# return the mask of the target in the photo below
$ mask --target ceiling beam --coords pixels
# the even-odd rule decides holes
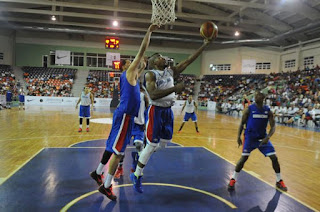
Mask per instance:
[[[35,6],[33,5],[43,5],[50,6],[54,5],[63,7],[72,8],[88,9],[95,10],[106,11],[110,11],[115,12],[113,11],[121,12],[139,14],[143,14],[150,15],[152,14],[152,10],[143,8],[144,9],[139,9],[127,6],[128,7],[119,7],[117,8],[113,6],[100,5],[88,4],[78,3],[64,2],[60,2],[62,1],[55,2],[44,0],[27,0],[29,1],[23,0],[0,0],[0,4],[1,2],[10,3],[15,3],[28,4],[33,7]],[[176,12],[176,17],[183,19],[184,18],[188,18],[204,20],[221,21],[234,23],[235,19],[233,18],[224,17],[219,15],[203,15],[181,12],[183,13]],[[256,25],[260,25],[261,23],[255,20],[243,20],[243,23],[248,24]]]
[[[215,14],[220,15],[224,17],[228,17],[232,18],[232,16],[230,16],[230,14],[218,9],[211,7],[210,6],[194,2],[185,2],[184,5],[185,8],[199,12],[209,15],[210,14]],[[242,26],[228,27],[230,26],[224,28],[224,26],[220,25],[219,28],[219,29],[232,31],[232,35],[235,31],[235,30],[239,30],[245,32],[252,32],[262,37],[264,37],[268,38],[274,36],[275,34],[271,32],[270,31],[260,27],[246,26]],[[257,0],[253,0],[255,1]]]
[[[107,30],[112,30],[113,32],[122,31],[129,31],[146,32],[147,28],[137,27],[126,27],[125,30],[120,29],[112,27],[106,28],[106,26],[102,24],[85,23],[73,22],[60,22],[47,20],[31,19],[24,18],[0,17],[0,21],[8,22],[29,23],[35,23],[53,25],[74,26],[84,27],[89,28],[97,28]],[[183,35],[196,36],[200,37],[200,34],[197,30],[196,32],[192,31],[184,31],[170,30],[158,29],[155,33],[169,34],[176,35]],[[232,38],[232,36],[228,36],[220,35],[217,37],[221,38],[225,38],[228,39]],[[46,27],[48,26],[44,26],[42,27]]]
[[[36,14],[47,15],[53,15],[61,17],[68,17],[87,18],[91,19],[108,20],[113,20],[113,16],[93,14],[81,13],[75,12],[55,11],[43,10],[35,9],[13,8],[0,8],[0,12],[4,14],[9,12],[14,13]],[[124,17],[118,16],[117,19],[119,21],[125,21],[139,23],[145,23],[149,24],[151,20],[143,18]],[[197,31],[200,27],[200,24],[196,23],[190,23],[178,21],[177,21],[172,24],[172,25],[176,26],[191,27],[196,28]],[[247,27],[236,27],[236,29],[246,32],[256,32],[257,28],[249,26],[245,26]],[[222,26],[218,26],[220,31],[223,32],[225,31],[230,32],[230,31],[234,32],[235,28],[234,27]],[[265,37],[269,37],[274,36],[274,34],[265,30],[261,30],[263,31]],[[106,28],[109,25],[105,25]],[[63,20],[58,20],[61,21]]]
[[[289,11],[298,13],[312,20],[316,20],[320,18],[320,14],[319,11],[303,3],[298,1],[292,2],[288,2],[281,4],[276,4],[278,5],[272,4],[265,4],[250,2],[239,1],[233,0],[184,0],[187,1],[198,2],[202,2],[214,4],[219,4],[235,6],[242,7],[247,7],[251,8],[267,10],[280,11]]]
[[[152,14],[152,10],[142,9],[138,9],[130,7],[119,7],[100,5],[86,4],[80,3],[62,2],[60,1],[56,2],[44,0],[27,0],[29,1],[21,0],[0,0],[0,2],[14,3],[18,3],[36,5],[56,6],[60,6],[72,8],[76,8],[87,9],[105,11],[132,13],[141,14],[151,15]],[[228,18],[220,16],[210,15],[211,16],[206,15],[202,15],[186,13],[179,13],[179,12],[175,14],[179,19],[179,17],[184,18],[190,18],[188,17],[196,18],[204,20],[208,20],[226,21],[231,22],[235,21],[231,18]]]

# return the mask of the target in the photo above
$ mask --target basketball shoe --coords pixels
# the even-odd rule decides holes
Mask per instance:
[[[91,178],[95,180],[99,186],[103,184],[103,177],[104,179],[103,173],[100,175],[97,174],[96,171],[94,171],[90,173]]]
[[[284,183],[282,179],[280,181],[276,183],[276,187],[281,190],[283,191],[287,191],[288,189]]]
[[[110,200],[115,201],[116,201],[117,197],[114,195],[112,185],[109,186],[111,187],[105,188],[103,183],[99,188],[99,190],[98,188],[99,192],[107,196]]]
[[[232,178],[231,180],[230,178],[230,181],[228,185],[228,190],[234,190],[235,188],[235,186],[236,180]]]
[[[122,167],[118,167],[116,172],[114,176],[115,179],[119,179],[122,175],[123,177],[123,168]]]
[[[130,177],[130,178],[133,184],[134,190],[140,193],[143,193],[142,184],[142,176],[136,177],[133,172],[132,174],[131,172]]]

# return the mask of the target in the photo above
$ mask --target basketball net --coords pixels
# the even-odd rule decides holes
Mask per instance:
[[[174,22],[176,18],[175,13],[175,1],[177,0],[151,0],[152,4],[152,13],[151,22],[160,26],[163,25]]]

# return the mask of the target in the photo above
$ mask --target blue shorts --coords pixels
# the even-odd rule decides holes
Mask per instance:
[[[90,106],[84,106],[80,105],[79,117],[82,118],[90,118]]]
[[[148,113],[146,117],[146,134],[147,142],[151,145],[157,145],[160,141],[160,139],[165,140],[167,141],[165,142],[171,142],[173,133],[173,129],[174,117],[173,113],[170,107],[166,108],[152,105],[148,107]]]
[[[270,156],[276,154],[275,150],[271,142],[269,140],[268,143],[259,147],[260,143],[259,138],[255,138],[245,135],[244,138],[243,142],[243,146],[242,155],[245,156],[249,156],[251,152],[252,151],[257,148],[259,149],[262,154],[264,154],[264,156]]]
[[[139,142],[144,143],[144,125],[134,124],[136,123],[134,123],[132,131],[133,141],[134,143]]]
[[[19,95],[19,101],[20,103],[24,103],[25,101],[25,96],[23,95]]]
[[[130,143],[132,130],[134,122],[134,116],[128,115],[116,109],[113,115],[113,121],[111,130],[108,138],[106,142],[106,150],[110,152],[112,152],[118,155],[123,155],[127,145],[128,144]]]
[[[197,117],[194,111],[193,113],[187,113],[186,111],[183,122],[186,122],[191,118],[193,122],[197,122]]]

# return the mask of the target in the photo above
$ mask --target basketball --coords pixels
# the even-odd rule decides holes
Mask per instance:
[[[213,22],[209,21],[208,21],[204,23],[203,23],[200,28],[200,34],[203,38],[211,40],[209,39],[215,39],[217,37],[218,33],[218,28]]]

